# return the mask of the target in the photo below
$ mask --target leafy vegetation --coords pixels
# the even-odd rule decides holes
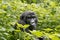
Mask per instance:
[[[60,40],[60,0],[0,0],[0,40],[30,40],[28,39],[34,40],[35,38],[44,36],[46,40],[50,40],[48,39],[55,40]],[[18,19],[19,21],[20,14],[25,11],[28,11],[26,10],[31,10],[35,12],[36,12],[36,14],[38,17],[38,22],[37,29],[38,29],[40,30],[29,31],[33,34],[25,33],[27,32],[22,32],[22,31],[18,29],[16,31],[13,27],[13,26],[17,21]],[[25,25],[23,26],[19,24],[18,23],[18,28],[22,26],[22,28],[28,28],[26,27],[30,25]],[[14,31],[15,35],[12,34],[12,31]]]

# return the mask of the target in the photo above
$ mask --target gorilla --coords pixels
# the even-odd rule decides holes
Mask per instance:
[[[37,26],[38,19],[35,12],[31,11],[26,11],[22,13],[20,17],[20,21],[19,19],[18,23],[23,25],[27,24],[31,25],[29,27],[24,30],[28,33],[30,33],[29,30],[32,30],[30,31],[35,30],[36,30],[36,26]],[[35,40],[43,40],[43,38],[38,38]],[[17,29],[17,24],[16,25],[15,23],[14,28]],[[25,29],[21,28],[20,27],[21,31],[25,31],[23,30]]]
[[[18,23],[23,25],[27,24],[31,25],[29,27],[24,30],[27,32],[29,32],[29,30],[33,31],[31,30],[36,30],[37,20],[38,22],[36,14],[34,13],[36,12],[30,11],[25,11],[25,12],[21,14],[20,19],[18,22]],[[17,29],[17,24],[16,25],[15,23],[14,28]],[[21,28],[19,28],[23,31],[25,31]]]

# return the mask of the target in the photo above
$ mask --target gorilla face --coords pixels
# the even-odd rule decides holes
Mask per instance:
[[[32,26],[36,26],[37,22],[37,19],[35,14],[33,13],[29,13],[26,17],[25,21],[27,25],[28,24]]]

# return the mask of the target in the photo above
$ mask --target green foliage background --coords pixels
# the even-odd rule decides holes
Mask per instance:
[[[20,38],[19,39],[17,35],[19,35],[17,34],[15,35],[16,37],[15,39],[14,37],[11,33],[14,29],[13,30],[13,26],[17,21],[17,20],[21,19],[19,18],[21,13],[25,12],[23,11],[31,10],[35,12],[36,12],[36,14],[38,17],[38,22],[37,29],[40,29],[38,30],[42,32],[47,35],[44,35],[48,37],[52,39],[51,40],[60,40],[60,0],[0,0],[0,40],[23,40],[21,36],[21,35],[25,36],[21,33],[19,33],[20,34]],[[23,37],[27,40],[29,40],[29,39],[33,40],[33,38],[31,38],[30,34],[27,38]],[[50,39],[45,39],[48,40]],[[15,32],[17,33],[19,32]],[[26,33],[25,32],[25,34],[26,34]],[[56,38],[57,39],[55,39],[55,38]]]

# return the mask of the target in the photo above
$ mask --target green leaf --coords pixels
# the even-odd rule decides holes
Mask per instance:
[[[38,37],[42,37],[43,35],[43,33],[39,31],[33,30],[34,31],[30,31],[34,36]]]

